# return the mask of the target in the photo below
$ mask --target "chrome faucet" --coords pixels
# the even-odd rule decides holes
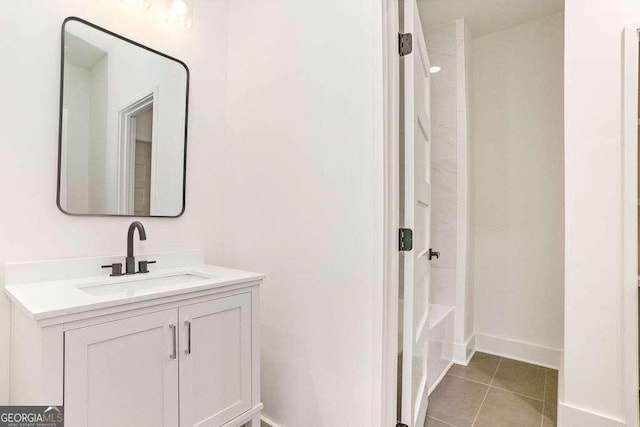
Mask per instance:
[[[125,267],[125,274],[135,274],[136,272],[135,268],[134,245],[134,235],[136,228],[138,231],[139,237],[141,241],[146,241],[146,233],[143,225],[138,221],[134,221],[130,226],[128,230],[127,241],[127,253]]]

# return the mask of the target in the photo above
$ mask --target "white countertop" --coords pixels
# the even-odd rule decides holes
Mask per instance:
[[[173,268],[159,269],[149,273],[111,277],[107,275],[31,283],[7,285],[4,290],[13,303],[17,304],[35,320],[40,320],[136,302],[218,288],[240,283],[260,281],[264,278],[263,274],[249,272],[207,265],[196,265]],[[181,274],[198,276],[179,283],[166,283],[149,287],[140,286],[140,281],[167,278]],[[117,283],[109,292],[99,292],[95,287],[103,288]],[[82,289],[94,288],[92,294]],[[126,283],[131,283],[132,287],[128,288]]]

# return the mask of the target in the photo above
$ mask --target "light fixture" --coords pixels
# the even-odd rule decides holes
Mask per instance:
[[[174,14],[178,16],[185,16],[188,10],[188,6],[185,0],[173,0],[171,6],[171,10]]]
[[[124,5],[128,7],[143,10],[147,9],[151,6],[151,2],[148,0],[121,0]]]
[[[166,22],[171,25],[181,28],[191,28],[193,19],[193,11],[192,0],[169,0],[169,4],[166,13]]]
[[[441,67],[439,66],[431,66],[429,71],[430,71],[431,74],[439,73],[437,72],[441,71]]]

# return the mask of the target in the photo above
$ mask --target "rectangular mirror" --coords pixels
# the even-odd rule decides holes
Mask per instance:
[[[66,18],[62,30],[62,64],[60,116],[58,185],[57,205],[65,213],[73,215],[88,215],[176,217],[184,213],[185,201],[186,150],[189,72],[186,65],[182,62],[78,18]]]

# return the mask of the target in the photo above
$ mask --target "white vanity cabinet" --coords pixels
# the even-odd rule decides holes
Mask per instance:
[[[188,292],[154,297],[105,308],[96,308],[76,313],[67,312],[51,317],[31,316],[20,302],[21,294],[9,291],[12,300],[11,405],[64,405],[65,426],[72,427],[129,427],[187,427],[196,426],[219,427],[260,426],[260,408],[259,356],[258,289],[262,279],[260,275],[208,289],[201,286]]]
[[[245,293],[183,306],[176,308],[71,330],[65,332],[64,403],[68,426],[92,425],[110,427],[116,419],[119,425],[129,425],[139,427],[177,426],[179,417],[181,426],[219,426],[251,409],[251,349],[252,345],[251,312],[251,294]]]
[[[178,360],[169,356],[174,350],[171,342],[178,318],[177,308],[94,325],[65,332],[64,355],[64,407],[66,415],[66,424],[70,426],[85,426],[108,427],[116,425],[171,427],[178,425],[179,403]]]
[[[237,296],[207,301],[179,308],[179,324],[181,328],[179,336],[180,414],[180,426],[217,426],[223,424],[225,420],[233,419],[251,408],[252,378],[251,335],[251,299],[249,294],[242,294]]]

